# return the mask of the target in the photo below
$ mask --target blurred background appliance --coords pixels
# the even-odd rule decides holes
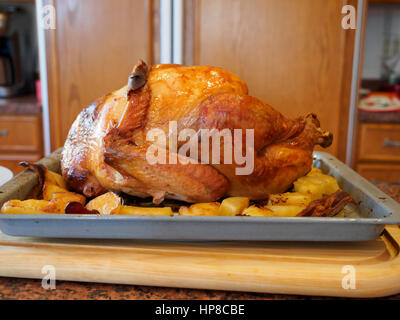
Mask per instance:
[[[34,88],[34,74],[35,60],[34,39],[32,28],[31,18],[28,12],[21,7],[8,5],[4,6],[0,6],[0,97],[4,98],[26,93],[31,92]]]

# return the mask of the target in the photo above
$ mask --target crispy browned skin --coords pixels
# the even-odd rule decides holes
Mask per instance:
[[[332,135],[321,130],[316,116],[312,114],[293,120],[286,118],[267,104],[249,95],[246,84],[237,76],[223,69],[205,66],[156,65],[148,70],[143,61],[135,66],[127,86],[99,99],[90,106],[82,111],[72,126],[65,144],[62,161],[62,174],[72,188],[88,197],[96,196],[108,190],[120,191],[140,197],[152,196],[155,203],[167,197],[192,202],[214,201],[225,195],[234,196],[246,196],[254,200],[265,199],[269,194],[286,191],[296,179],[306,174],[311,169],[313,148],[317,144],[328,146],[332,140]],[[202,163],[150,165],[146,160],[146,151],[151,142],[146,141],[146,134],[150,129],[158,128],[167,133],[170,120],[178,121],[178,131],[189,127],[197,132],[201,129],[236,129],[254,129],[254,142],[255,156],[253,173],[249,175],[235,175],[236,164],[206,164]],[[221,162],[223,162],[223,143],[221,149]],[[243,150],[247,146],[243,139]]]

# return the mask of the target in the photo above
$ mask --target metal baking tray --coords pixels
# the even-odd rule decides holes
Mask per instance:
[[[5,233],[12,236],[64,238],[143,239],[170,240],[235,240],[314,241],[351,241],[370,240],[379,237],[383,230],[385,225],[394,224],[400,224],[400,204],[395,201],[330,154],[323,152],[314,152],[314,166],[337,179],[341,188],[351,194],[358,206],[351,205],[345,206],[345,217],[341,218],[331,217],[250,217],[236,216],[232,217],[210,216],[129,216],[124,215],[104,216],[82,215],[48,214],[39,215],[35,214],[29,215],[0,214],[0,229]],[[0,206],[9,199],[24,199],[36,183],[38,178],[35,173],[26,170],[0,188]],[[59,171],[60,155],[60,150],[39,161],[53,171]]]

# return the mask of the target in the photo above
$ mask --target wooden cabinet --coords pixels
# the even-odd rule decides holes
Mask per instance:
[[[370,123],[360,123],[359,125],[357,139],[357,146],[355,155],[356,161],[356,169],[361,175],[370,180],[374,180],[382,182],[400,182],[400,124]]]
[[[48,71],[48,84],[51,144],[52,150],[62,147],[72,123],[80,111],[98,98],[126,84],[132,68],[140,58],[149,63],[153,63],[153,0],[56,0],[44,0],[43,4],[51,4],[55,6],[56,12],[56,30],[45,30],[47,67]]]
[[[343,30],[341,23],[343,5],[350,4],[356,5],[357,0],[304,0],[300,1],[286,0],[184,0],[184,64],[191,64],[220,66],[232,71],[242,77],[248,84],[251,95],[260,98],[285,114],[292,117],[314,112],[318,115],[324,129],[330,130],[334,135],[333,145],[327,150],[343,159],[345,155],[353,51],[355,30]],[[159,0],[56,0],[44,0],[44,4],[51,3],[56,7],[56,30],[46,30],[46,41],[52,150],[62,146],[73,121],[81,110],[99,97],[125,84],[131,68],[139,58],[156,63],[158,40],[157,36],[159,15],[157,11]]]
[[[357,172],[364,177],[369,180],[375,180],[373,181],[383,182],[396,183],[400,181],[400,164],[380,163],[361,163],[357,165]]]
[[[368,124],[361,124],[360,130],[359,153],[358,157],[359,161],[389,161],[400,162],[400,124]]]
[[[4,115],[0,117],[0,151],[42,153],[42,133],[41,120],[38,116],[32,115]]]
[[[250,94],[263,100],[286,115],[294,117],[312,112],[317,114],[323,128],[331,131],[334,135],[333,145],[327,150],[344,160],[347,137],[347,130],[352,63],[355,31],[342,29],[341,22],[343,5],[350,4],[356,6],[356,1],[326,0],[303,0],[299,1],[285,0],[186,0],[185,39],[185,63],[189,63],[219,66],[232,71],[242,77],[248,85]]]
[[[16,174],[24,169],[17,164],[21,161],[27,161],[34,162],[40,159],[43,155],[43,149],[42,126],[41,114],[34,115],[0,115],[0,165],[9,168]]]

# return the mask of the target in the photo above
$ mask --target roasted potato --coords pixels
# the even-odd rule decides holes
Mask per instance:
[[[52,213],[65,213],[65,209],[66,205],[70,202],[79,202],[83,204],[85,203],[85,197],[79,194],[74,193],[66,191],[61,191],[51,193],[52,199],[42,199],[44,200],[31,199],[22,201],[20,200],[11,200],[5,203],[1,209],[1,213],[29,214]],[[55,186],[53,187],[60,188]]]
[[[289,192],[281,194],[270,195],[270,197],[266,208],[272,211],[274,216],[290,217],[295,216],[305,209],[313,200],[321,199],[323,196],[335,193],[339,188],[338,184],[335,178],[322,173],[321,169],[314,168],[305,176],[300,178],[294,182],[294,192]]]
[[[86,198],[82,195],[77,193],[71,192],[66,189],[62,188],[57,185],[50,183],[46,181],[43,188],[43,199],[48,201],[53,200],[64,200],[68,202],[79,202],[83,205],[85,204],[86,200]]]
[[[216,202],[212,202],[208,203],[198,203],[194,204],[189,207],[182,206],[179,210],[179,214],[182,215],[191,215],[210,216],[214,216],[218,215],[219,207],[220,207],[220,203]]]
[[[171,208],[169,207],[160,207],[162,208],[156,207],[146,207],[126,206],[121,206],[120,210],[118,214],[121,215],[167,215],[172,216],[173,212]]]
[[[67,189],[67,185],[64,179],[61,175],[54,172],[46,169],[44,173],[45,182],[55,185],[63,189]]]
[[[302,194],[306,194],[310,196],[312,200],[320,199],[323,195],[327,194],[328,195],[336,192],[339,188],[338,184],[335,178],[321,173],[320,169],[314,169],[310,173],[305,176],[300,178],[294,182],[294,191]]]
[[[87,199],[82,195],[67,190],[67,185],[62,176],[58,174],[48,170],[43,167],[40,168],[36,165],[29,165],[33,168],[44,178],[41,194],[41,200],[31,199],[22,201],[18,200],[12,200],[5,203],[2,208],[1,213],[28,214],[65,213],[65,207],[70,202],[79,202],[84,205]]]
[[[119,196],[112,192],[108,192],[95,198],[90,201],[85,207],[89,210],[96,210],[102,215],[108,215],[119,214],[121,207],[121,199]]]
[[[273,194],[269,196],[268,204],[269,206],[276,205],[295,205],[306,206],[312,201],[312,197],[310,195],[297,192],[287,192],[285,193],[277,194]]]
[[[299,213],[306,208],[306,206],[292,205],[274,205],[270,206],[266,206],[263,208],[271,210],[273,216],[284,217],[293,217],[297,215]]]
[[[246,208],[242,211],[241,215],[252,216],[256,216],[271,217],[275,215],[273,213],[270,209],[263,207],[249,206],[251,207]]]
[[[245,197],[230,197],[225,199],[224,199],[221,204],[218,211],[218,215],[225,216],[234,216],[242,213],[244,209],[246,209],[249,205],[249,198]]]
[[[49,201],[56,206],[58,213],[65,213],[65,208],[69,202],[78,202],[84,205],[87,199],[82,195],[77,193],[71,192],[67,190],[67,185],[62,176],[49,170],[45,170],[44,175],[45,180],[43,186],[42,192],[42,196],[43,200]]]
[[[313,168],[306,176],[300,178],[294,182],[294,192],[289,192],[270,195],[267,204],[262,207],[254,206],[249,206],[249,199],[245,197],[231,197],[224,199],[222,203],[216,202],[191,204],[189,207],[183,206],[179,209],[179,215],[222,216],[235,216],[239,215],[271,217],[275,216],[284,217],[295,217],[313,201],[336,192],[339,188],[336,179],[322,173],[321,169]],[[65,207],[71,202],[77,202],[85,206],[86,198],[82,195],[68,190],[66,183],[61,175],[48,170],[42,165],[25,163],[25,166],[39,174],[39,180],[36,195],[40,200],[33,199],[24,201],[12,200],[5,203],[1,209],[0,213],[25,214],[34,214],[65,213]],[[88,210],[96,210],[103,215],[165,215],[174,216],[171,207],[149,207],[123,206],[121,197],[112,192],[108,192],[93,199],[84,207]],[[343,211],[337,215],[343,216]]]
[[[2,214],[49,214],[64,213],[64,209],[57,206],[55,202],[43,200],[30,199],[25,201],[17,200],[11,200],[3,204],[1,211]]]

